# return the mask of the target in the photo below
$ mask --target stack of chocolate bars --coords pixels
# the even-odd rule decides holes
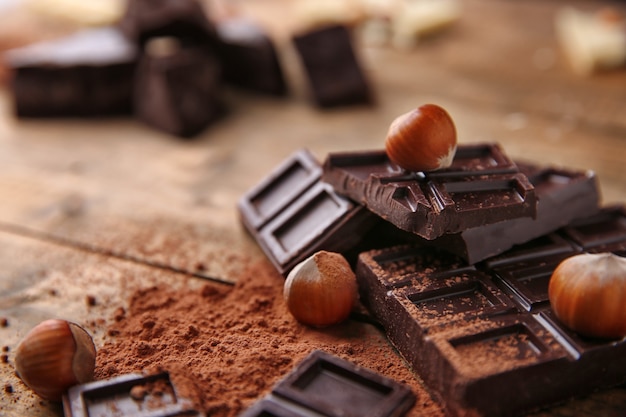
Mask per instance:
[[[451,416],[515,415],[602,388],[626,382],[626,340],[607,340],[582,337],[561,324],[551,309],[547,289],[552,270],[566,257],[585,252],[612,252],[626,257],[626,211],[623,206],[601,207],[594,173],[512,161],[497,143],[459,145],[452,167],[432,172],[409,172],[390,162],[384,150],[329,154],[321,164],[306,150],[297,151],[242,197],[238,206],[242,222],[281,274],[285,277],[294,266],[320,249],[342,253],[354,266],[363,303],[386,330],[387,336]]]
[[[254,93],[280,97],[288,94],[288,87],[274,42],[262,27],[250,19],[235,17],[217,22],[211,21],[199,0],[168,0],[156,2],[148,0],[129,0],[123,17],[117,26],[86,29],[66,37],[9,51],[4,58],[13,72],[11,90],[13,94],[15,113],[18,117],[96,117],[132,114],[151,127],[181,137],[193,137],[228,113],[222,91],[225,84]],[[319,107],[330,107],[372,102],[370,88],[354,50],[350,32],[346,26],[334,24],[310,28],[293,35],[293,43],[309,83],[311,100]]]

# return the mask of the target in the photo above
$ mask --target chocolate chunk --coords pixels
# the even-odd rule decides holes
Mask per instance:
[[[130,114],[132,107],[132,93],[137,54],[135,46],[126,40],[118,30],[113,28],[84,29],[65,38],[39,43],[7,52],[5,58],[8,65],[12,68],[14,75],[10,88],[13,96],[15,113],[20,117],[89,117]]]
[[[509,249],[514,245],[523,243],[567,225],[575,219],[588,217],[598,211],[599,192],[595,174],[588,171],[577,171],[554,167],[540,167],[534,164],[517,162],[520,172],[526,175],[534,187],[537,200],[537,209],[536,218],[524,217],[471,228],[458,233],[444,235],[434,240],[425,242],[447,250],[459,255],[472,264],[501,253]]]
[[[553,314],[548,297],[548,283],[553,270],[565,258],[583,252],[611,251],[622,256],[626,255],[626,212],[623,207],[603,208],[598,214],[575,222],[557,232],[546,235],[473,266],[449,253],[433,248],[402,246],[361,253],[356,272],[362,299],[385,328],[389,339],[422,378],[450,416],[517,415],[527,411],[599,389],[626,382],[626,340],[607,340],[582,337],[564,326]]]
[[[151,126],[171,134],[182,137],[190,137],[199,133],[226,113],[220,96],[220,83],[221,71],[219,63],[211,51],[203,46],[183,45],[176,38],[164,37],[153,39],[148,43],[139,63],[136,79],[134,95],[134,105],[136,116],[141,120]]]
[[[470,228],[521,217],[534,217],[536,213],[536,201],[535,190],[527,178],[496,144],[459,145],[451,167],[434,172],[412,172],[404,170],[390,161],[384,150],[340,153],[330,154],[324,164],[323,180],[333,186],[336,192],[364,205],[370,210],[401,229],[430,240],[447,233],[457,233]]]
[[[321,107],[329,107],[356,104],[372,103],[372,97],[368,83],[354,50],[350,32],[347,27],[340,25],[333,25],[314,29],[294,36],[293,41],[307,75],[312,96],[316,104]]]
[[[282,417],[301,416],[356,417],[368,416],[375,417],[401,417],[414,405],[415,397],[408,387],[384,376],[322,351],[314,351],[275,387],[270,395],[258,402],[245,412],[241,417],[269,416]]]
[[[184,416],[199,417],[205,415],[194,409],[188,400],[178,396],[170,381],[168,373],[160,373],[155,375],[145,376],[138,374],[128,374],[106,380],[92,382],[72,387],[63,399],[64,413],[66,417],[86,417],[90,416],[113,417],[140,416],[151,417],[180,417]]]
[[[210,45],[215,43],[215,30],[208,19],[201,3],[196,0],[128,0],[125,12],[120,21],[119,26],[128,38],[144,46],[148,40],[155,37],[176,37],[183,43]]]
[[[224,80],[233,85],[250,91],[272,95],[281,96],[286,94],[287,88],[274,43],[259,25],[250,20],[241,18],[233,18],[217,23],[216,27],[219,43],[219,55],[223,68]]]
[[[293,266],[319,250],[333,251],[342,253],[359,246],[364,235],[379,219],[367,210],[334,192],[331,186],[320,181],[322,171],[319,163],[308,151],[303,149],[294,153],[258,184],[246,193],[239,201],[238,208],[242,222],[280,273],[286,276]]]

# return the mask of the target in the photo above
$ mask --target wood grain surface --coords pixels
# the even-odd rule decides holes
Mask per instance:
[[[446,107],[457,124],[460,143],[495,141],[514,159],[595,171],[605,204],[626,202],[626,68],[582,78],[572,71],[554,36],[554,15],[565,3],[590,11],[608,4],[626,12],[626,3],[602,1],[463,0],[461,20],[449,29],[419,43],[413,50],[399,50],[389,46],[370,46],[355,38],[359,55],[376,94],[376,105],[320,110],[311,105],[302,71],[288,38],[294,28],[286,24],[293,0],[242,0],[235,2],[240,12],[255,17],[271,30],[280,48],[280,56],[288,75],[292,94],[282,99],[265,98],[234,90],[226,91],[230,114],[194,139],[185,141],[157,132],[131,118],[96,120],[17,120],[13,115],[9,90],[0,91],[0,314],[9,324],[0,328],[0,345],[8,349],[8,363],[0,363],[0,416],[60,416],[60,407],[39,400],[21,384],[13,372],[13,350],[27,330],[46,317],[61,317],[90,324],[98,344],[106,338],[104,331],[112,311],[126,302],[128,283],[170,282],[174,285],[191,285],[206,278],[232,282],[246,265],[263,258],[263,254],[241,227],[235,206],[239,197],[295,150],[307,147],[322,161],[328,152],[381,148],[389,123],[398,115],[428,101]],[[626,406],[626,387],[617,387],[543,411],[535,416],[622,416]],[[85,301],[87,291],[98,294],[99,304],[90,307]]]

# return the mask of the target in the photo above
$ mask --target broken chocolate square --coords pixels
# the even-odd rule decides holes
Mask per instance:
[[[174,37],[153,38],[147,45],[145,52],[139,61],[134,94],[134,105],[136,116],[150,126],[179,137],[190,137],[199,133],[222,116],[225,112],[220,93],[220,85],[221,69],[218,61],[211,51],[202,46],[183,45]]]
[[[14,102],[14,111],[18,117],[94,117],[127,114],[131,114],[133,84],[137,55],[136,47],[125,38],[116,28],[85,29],[63,38],[39,43],[12,50],[5,54],[5,61],[13,71],[13,78],[10,86]]]
[[[227,20],[221,21],[216,24],[217,35],[219,39],[219,55],[223,68],[224,80],[232,85],[251,91],[270,95],[281,96],[286,94],[287,87],[276,49],[268,34],[257,24],[249,19],[239,18],[232,18]]]
[[[528,179],[496,144],[459,145],[452,164],[449,168],[428,172],[408,172],[390,161],[384,150],[338,153],[330,154],[325,162],[322,180],[332,185],[336,192],[362,204],[379,216],[401,229],[431,240],[448,233],[457,233],[470,228],[522,217],[536,217],[536,197],[534,188]]]
[[[139,374],[128,374],[106,380],[92,382],[72,387],[63,399],[64,412],[66,417],[129,417],[133,416],[152,417],[200,417],[204,415],[194,409],[188,400],[179,397],[170,381],[168,373],[160,373],[147,376]]]
[[[372,102],[372,97],[369,85],[353,46],[350,30],[344,25],[332,25],[317,28],[295,35],[293,41],[301,60],[308,78],[310,90],[315,103],[321,107],[330,107],[357,104],[367,104]]]

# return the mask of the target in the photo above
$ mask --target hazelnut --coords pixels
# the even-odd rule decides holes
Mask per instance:
[[[549,298],[552,308],[558,319],[568,327],[582,335],[593,337],[608,338],[621,338],[626,336],[626,259],[608,252],[598,254],[582,254],[570,257],[561,262],[554,271],[549,282]]]
[[[294,267],[287,277],[284,286],[284,297],[290,312],[299,322],[312,326],[321,327],[327,326],[341,322],[348,317],[357,299],[357,284],[355,275],[344,257],[338,253],[323,251],[319,251]]]
[[[69,387],[93,380],[96,351],[92,338],[83,328],[74,323],[58,319],[51,319],[42,322],[27,333],[16,349],[15,362],[17,374],[25,384],[42,398],[53,401],[60,401]]]
[[[391,123],[385,142],[385,150],[390,160],[404,169],[411,171],[431,171],[449,167],[452,163],[457,147],[457,136],[455,124],[449,114],[442,107],[432,104],[425,104],[398,117]]]

